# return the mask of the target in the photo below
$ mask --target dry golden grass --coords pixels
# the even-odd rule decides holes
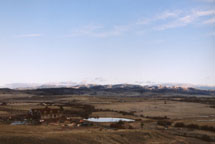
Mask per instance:
[[[215,114],[215,109],[211,108],[207,105],[206,104],[192,103],[184,102],[168,101],[165,105],[163,100],[146,100],[142,102],[128,102],[120,103],[118,102],[110,104],[95,104],[96,108],[103,109],[108,109],[122,111],[128,111],[126,112],[135,111],[137,115],[154,116],[166,116],[172,118],[177,118],[181,119],[188,118],[199,118],[202,116],[210,116]]]
[[[59,125],[39,125],[41,126],[23,125],[13,126],[4,124],[0,124],[0,144],[72,144],[87,144],[91,143],[96,144],[162,144],[206,144],[210,143],[199,139],[191,137],[181,136],[176,132],[180,130],[171,126],[167,131],[164,127],[157,127],[156,120],[139,117],[140,115],[149,116],[166,116],[170,118],[170,121],[177,122],[183,122],[187,124],[195,123],[194,124],[215,126],[215,122],[199,121],[197,120],[206,120],[215,119],[212,115],[215,115],[215,109],[211,108],[205,104],[183,102],[167,101],[165,105],[164,100],[155,99],[137,98],[98,97],[90,96],[69,96],[67,97],[53,99],[53,102],[59,102],[59,100],[64,102],[75,101],[83,104],[91,104],[100,109],[106,109],[129,112],[134,111],[137,116],[127,115],[122,115],[121,113],[105,111],[93,112],[92,117],[96,116],[103,117],[120,117],[136,119],[142,119],[144,123],[144,127],[140,128],[140,122],[135,122],[131,124],[135,129],[125,129],[119,130],[107,129],[101,126],[73,128],[63,127]],[[25,112],[32,108],[45,107],[37,105],[43,101],[41,100],[30,103],[27,101],[12,101],[16,103],[10,103],[6,106],[0,106],[0,108],[12,109],[14,112],[19,111]],[[215,136],[213,132],[195,130],[191,131],[186,129],[181,129],[182,133],[194,133],[195,134]],[[8,111],[0,110],[0,116],[11,113]],[[79,108],[75,108],[72,110],[79,110]],[[65,107],[65,109],[70,109],[69,107]],[[107,126],[110,124],[105,124],[103,125]]]
[[[70,143],[79,144],[91,144],[89,143],[98,144],[145,144],[151,144],[155,143],[164,144],[175,144],[179,143],[192,144],[192,143],[199,144],[206,144],[206,142],[199,140],[172,135],[164,132],[160,132],[155,130],[118,130],[94,129],[90,128],[86,129],[62,130],[57,126],[8,126],[0,125],[0,144],[28,144],[26,143],[34,144],[72,144]]]
[[[4,111],[0,111],[0,115],[8,115],[8,112]]]

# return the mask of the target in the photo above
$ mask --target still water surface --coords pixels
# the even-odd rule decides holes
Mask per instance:
[[[131,119],[121,118],[87,118],[89,119],[84,119],[91,122],[116,122],[123,121],[130,122],[135,121]]]

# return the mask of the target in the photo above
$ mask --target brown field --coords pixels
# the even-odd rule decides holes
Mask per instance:
[[[134,112],[138,115],[155,116],[166,116],[172,118],[177,118],[181,119],[190,118],[195,118],[193,119],[204,117],[206,116],[211,117],[215,117],[214,110],[214,109],[205,104],[193,103],[182,102],[170,101],[166,101],[166,104],[164,104],[164,100],[151,99],[140,102],[128,102],[122,103],[118,102],[109,104],[95,104],[96,108],[107,109],[122,111],[128,111],[126,112],[132,111],[136,111]]]
[[[0,94],[0,102],[5,102],[8,104],[0,106],[0,117],[7,117],[18,114],[25,114],[32,108],[42,108],[41,103],[46,102],[53,102],[53,104],[61,104],[67,102],[72,102],[78,104],[87,104],[95,107],[95,111],[91,113],[90,117],[103,117],[130,118],[136,120],[135,122],[124,123],[125,127],[116,129],[110,127],[111,123],[93,123],[93,126],[70,127],[64,123],[57,122],[53,123],[37,125],[10,125],[11,121],[0,120],[0,144],[72,144],[70,143],[79,144],[87,144],[91,143],[96,144],[195,144],[210,144],[215,143],[215,132],[206,130],[183,127],[174,127],[176,123],[181,122],[186,125],[193,124],[200,126],[210,126],[215,127],[215,109],[211,108],[209,104],[202,103],[178,101],[178,99],[172,98],[163,98],[119,97],[87,96],[68,95],[53,97],[44,100],[43,97],[36,99],[29,99],[30,95],[18,95],[18,99],[14,99],[14,95],[10,95]],[[158,124],[159,121],[168,121],[172,124],[167,126]],[[81,113],[82,111],[77,108],[65,107],[68,110],[72,109]],[[49,106],[52,108],[56,108],[56,106]]]

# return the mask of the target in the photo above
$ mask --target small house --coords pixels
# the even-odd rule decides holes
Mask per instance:
[[[42,108],[32,109],[30,110],[29,113],[33,119],[41,119],[45,120],[50,119],[57,119],[62,117],[63,115],[63,109],[61,108],[54,108],[44,107],[46,108]]]

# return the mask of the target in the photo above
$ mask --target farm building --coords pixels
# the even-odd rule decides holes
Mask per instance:
[[[44,107],[46,108],[31,109],[29,112],[30,116],[34,119],[41,119],[45,120],[50,119],[54,119],[61,118],[63,115],[63,109],[61,108],[54,108]]]

